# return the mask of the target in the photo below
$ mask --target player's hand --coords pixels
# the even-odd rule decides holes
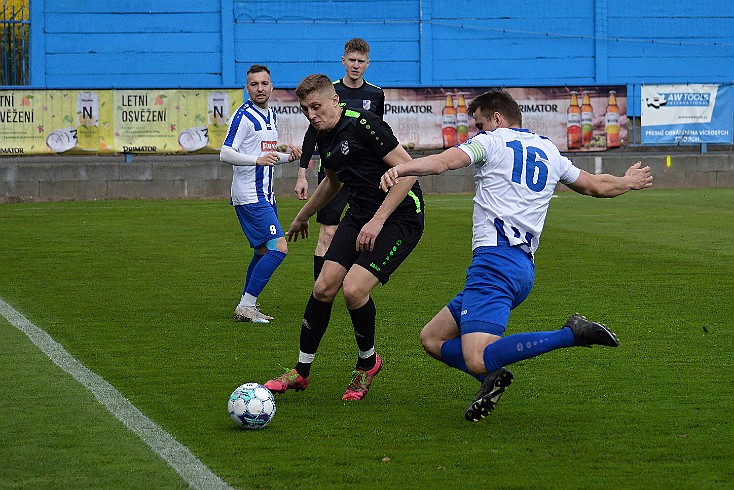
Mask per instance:
[[[295,192],[299,200],[306,200],[308,197],[308,182],[305,176],[306,170],[302,168],[299,168],[298,173],[297,180],[295,188]]]
[[[398,183],[399,179],[399,172],[397,166],[395,167],[391,167],[381,178],[380,187],[384,192],[388,192],[390,188]]]
[[[268,154],[258,157],[256,161],[257,165],[264,166],[273,166],[277,164],[279,157],[277,153],[268,153]]]
[[[652,187],[653,178],[651,174],[650,166],[642,167],[642,163],[638,161],[627,170],[624,177],[629,180],[632,189],[637,190]]]
[[[291,224],[287,232],[285,232],[286,237],[289,242],[293,240],[294,242],[298,240],[299,235],[304,239],[309,236],[308,229],[309,225],[308,221],[302,221],[296,218]]]
[[[289,159],[289,163],[300,158],[302,154],[302,150],[299,148],[292,145],[289,145],[291,151]]]
[[[382,229],[384,222],[373,218],[362,227],[356,241],[356,250],[360,252],[372,251],[377,237]]]

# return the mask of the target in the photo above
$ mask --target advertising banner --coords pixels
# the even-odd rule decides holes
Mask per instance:
[[[243,91],[239,89],[207,90],[180,90],[142,89],[138,90],[22,91],[0,91],[0,154],[85,153],[217,153],[225,137],[229,118],[243,102]],[[598,151],[627,145],[626,87],[562,88],[507,88],[519,104],[523,115],[523,127],[549,138],[563,151]],[[463,142],[478,131],[466,111],[472,100],[487,89],[432,89],[386,89],[385,119],[406,149],[442,149]],[[270,103],[277,113],[280,149],[286,152],[288,143],[300,147],[309,122],[302,114],[294,90],[273,90]]]
[[[78,90],[0,91],[0,155],[20,154],[151,153],[186,153],[190,152],[217,153],[226,135],[228,118],[243,103],[243,91],[239,89],[210,91],[198,90]]]
[[[549,138],[563,151],[598,151],[627,145],[626,87],[580,88],[575,91],[568,88],[507,88],[508,92],[518,101],[523,114],[523,125],[530,130]],[[472,119],[467,116],[467,108],[472,100],[487,89],[441,89],[385,89],[386,98],[384,119],[392,128],[398,140],[408,149],[434,149],[447,148],[464,141],[477,132]],[[300,145],[308,124],[307,120],[301,113],[298,101],[293,90],[274,90],[271,103],[278,114],[279,137],[285,142]]]
[[[0,154],[89,153],[113,152],[113,124],[112,91],[79,91],[67,90],[27,91],[17,90],[15,91],[0,91]]]
[[[226,135],[228,118],[243,103],[243,93],[241,89],[215,91],[191,90],[114,90],[114,144],[117,151],[128,153],[175,153],[199,151],[205,153],[218,152]]]
[[[733,143],[734,107],[734,89],[729,85],[725,86],[697,84],[688,85],[642,85],[641,90],[641,139],[643,144],[676,144]]]

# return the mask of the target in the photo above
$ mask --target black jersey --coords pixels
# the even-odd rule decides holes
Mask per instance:
[[[323,166],[333,171],[349,191],[349,212],[355,218],[365,223],[372,218],[387,196],[379,187],[382,176],[390,167],[381,159],[399,145],[389,125],[373,113],[355,108],[344,107],[340,120],[331,131],[317,132],[317,143],[320,150]],[[422,193],[417,180],[405,198],[391,214],[390,218],[396,218],[414,220],[422,217],[423,209]]]
[[[359,88],[353,88],[346,86],[343,82],[343,78],[332,82],[340,101],[340,105],[358,108],[363,111],[366,110],[375,113],[382,119],[384,112],[385,97],[383,89],[364,80],[363,83]],[[303,152],[300,161],[301,168],[307,168],[315,150],[315,130],[310,124],[305,135],[302,147]]]
[[[385,95],[383,89],[364,80],[362,85],[358,88],[351,88],[344,84],[343,79],[332,81],[336,92],[339,97],[340,105],[366,110],[375,113],[381,118],[384,116],[384,111]]]

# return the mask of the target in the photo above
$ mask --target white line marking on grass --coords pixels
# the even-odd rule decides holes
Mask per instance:
[[[193,488],[206,489],[231,488],[185,447],[147,417],[108,382],[103,378],[85,367],[48,334],[25,318],[25,317],[0,298],[0,314],[23,333],[57,365],[90,391],[101,404],[134,433],[138,435],[153,451],[163,459]]]

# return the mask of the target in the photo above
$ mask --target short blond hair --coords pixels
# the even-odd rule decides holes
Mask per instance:
[[[296,88],[295,93],[299,100],[303,100],[309,95],[314,92],[319,92],[328,96],[336,94],[333,83],[330,78],[323,74],[312,74],[303,78]]]

